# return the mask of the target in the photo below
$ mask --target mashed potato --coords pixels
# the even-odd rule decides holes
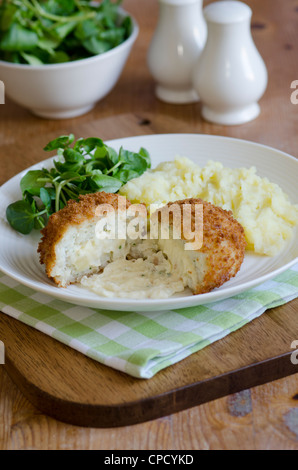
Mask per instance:
[[[209,161],[205,167],[201,168],[193,162],[187,158],[177,157],[174,161],[162,163],[156,169],[147,171],[140,177],[132,180],[120,189],[120,194],[125,196],[133,203],[157,204],[161,206],[169,202],[192,197],[203,199],[232,212],[234,216],[244,228],[248,249],[260,254],[275,256],[284,246],[285,242],[291,238],[293,233],[293,227],[298,224],[298,205],[292,205],[288,197],[277,184],[272,183],[266,178],[262,178],[257,175],[255,167],[249,168],[231,169],[224,167],[221,163]]]

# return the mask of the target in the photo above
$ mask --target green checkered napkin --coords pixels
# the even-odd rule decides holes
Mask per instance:
[[[0,310],[5,313],[33,327],[90,357],[106,365],[139,378],[151,378],[159,371],[183,359],[193,353],[222,338],[258,317],[267,309],[281,305],[298,297],[298,264],[276,278],[248,291],[225,300],[206,305],[169,311],[143,312],[131,312],[111,311],[81,307],[58,300],[19,284],[12,279],[0,273]]]

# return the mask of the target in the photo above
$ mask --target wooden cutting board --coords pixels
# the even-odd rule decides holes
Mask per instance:
[[[0,339],[5,345],[5,369],[26,397],[42,412],[61,421],[76,425],[92,427],[113,427],[134,424],[160,417],[293,374],[298,373],[298,366],[291,363],[292,342],[298,339],[298,324],[297,319],[298,299],[281,307],[272,309],[240,330],[180,362],[158,373],[154,378],[147,380],[136,379],[98,363],[36,330],[0,313]],[[65,129],[61,129],[61,133],[74,132],[77,137],[96,135],[106,139],[146,134],[196,131],[184,123],[163,115],[153,120],[149,116],[121,115],[83,125],[74,124]],[[9,162],[14,158],[14,174],[43,158],[40,149],[58,133],[32,136],[25,156],[21,144],[0,146],[1,159],[5,169],[1,183],[12,176]]]

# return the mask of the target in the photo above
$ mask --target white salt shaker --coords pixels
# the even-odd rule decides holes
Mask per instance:
[[[158,24],[148,51],[148,64],[150,72],[157,83],[156,90],[156,94],[158,98],[166,102],[178,104],[187,103],[198,101],[198,97],[192,86],[192,74],[193,68],[197,60],[201,53],[206,41],[207,31],[206,23],[203,16],[202,8],[203,0],[159,0],[160,10]]]
[[[266,90],[268,78],[266,67],[252,39],[250,26],[252,11],[246,4],[236,1],[220,1],[209,5],[203,10],[207,22],[208,36],[205,48],[194,68],[193,79],[193,86],[200,96],[202,103],[202,117],[208,121],[219,124],[228,125],[237,125],[253,120],[260,114],[260,107],[258,102]]]

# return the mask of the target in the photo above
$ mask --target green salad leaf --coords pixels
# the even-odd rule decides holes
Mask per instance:
[[[35,228],[42,229],[45,225],[42,215],[46,213],[46,210],[38,211],[34,200],[30,205],[29,201],[24,199],[16,202],[8,206],[6,212],[7,219],[12,227],[17,231],[23,234],[28,234]]]
[[[34,65],[40,65],[67,62],[87,58],[91,56],[103,53],[117,46],[123,42],[132,34],[132,21],[130,15],[120,19],[119,12],[119,6],[123,0],[103,0],[100,4],[85,0],[0,0],[0,60],[16,63]]]
[[[23,234],[28,234],[34,229],[40,230],[46,225],[49,217],[64,207],[70,199],[78,200],[80,195],[88,194],[103,191],[107,193],[117,193],[124,183],[139,176],[152,166],[150,156],[146,149],[142,148],[137,152],[128,151],[121,147],[119,152],[105,144],[103,140],[95,137],[75,139],[74,134],[60,136],[45,145],[44,151],[55,151],[59,157],[53,160],[53,167],[49,169],[31,170],[26,173],[21,180],[20,187],[22,194],[22,199],[11,204],[7,207],[6,214],[7,220],[14,229]]]

